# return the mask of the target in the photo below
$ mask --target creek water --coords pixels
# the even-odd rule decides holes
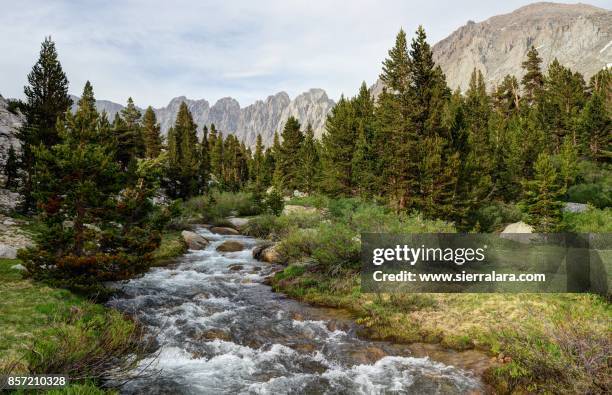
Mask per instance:
[[[141,367],[149,366],[156,374],[131,381],[122,387],[121,393],[174,394],[440,394],[479,393],[483,391],[482,383],[472,372],[414,355],[408,347],[390,343],[364,340],[356,336],[357,326],[339,312],[308,306],[273,292],[262,280],[274,270],[273,266],[253,260],[252,251],[259,240],[243,236],[216,235],[201,227],[197,232],[212,242],[203,250],[190,252],[168,267],[155,268],[142,277],[117,286],[121,292],[108,304],[136,317],[154,337],[158,349],[155,356],[140,362]],[[226,240],[237,240],[246,248],[240,252],[220,253],[215,249]]]

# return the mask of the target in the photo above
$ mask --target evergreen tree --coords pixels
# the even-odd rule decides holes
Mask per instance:
[[[131,97],[127,100],[127,106],[116,115],[113,127],[113,131],[117,145],[117,158],[122,165],[122,169],[134,168],[137,158],[144,158],[145,150],[145,141],[142,127],[140,123],[141,113],[136,107]]]
[[[181,153],[180,162],[180,173],[179,173],[181,188],[181,197],[186,198],[196,195],[199,189],[198,175],[200,160],[200,154],[198,151],[197,126],[194,122],[191,113],[184,101],[180,107],[174,127],[178,132],[181,137],[180,148]]]
[[[612,161],[612,127],[612,123],[609,110],[607,110],[603,92],[595,92],[587,102],[579,118],[579,129],[587,146],[586,150],[589,156],[594,160],[604,162],[608,162]]]
[[[268,172],[265,161],[266,161],[263,143],[261,134],[258,134],[256,141],[255,152],[253,156],[253,166],[252,177],[255,184],[257,190],[260,190],[267,186],[266,180],[270,179],[269,178],[266,173]]]
[[[548,233],[556,232],[561,230],[562,209],[563,204],[560,200],[561,196],[564,192],[562,188],[558,185],[558,175],[554,167],[548,154],[541,153],[534,165],[535,179],[525,183],[525,196],[522,203],[525,208],[528,215],[528,223],[534,226],[537,232]]]
[[[215,143],[211,152],[211,172],[215,177],[218,183],[222,184],[224,177],[224,145],[223,136],[220,132],[217,136],[216,134],[214,138]],[[214,130],[211,126],[211,135]]]
[[[102,282],[123,280],[148,269],[151,259],[151,253],[159,244],[159,234],[147,229],[143,222],[148,213],[150,195],[142,192],[143,182],[139,183],[140,187],[127,186],[122,182],[113,147],[109,142],[108,121],[96,112],[92,86],[87,81],[75,115],[67,112],[63,121],[57,125],[61,143],[48,148],[42,144],[34,150],[36,167],[34,195],[37,199],[45,227],[36,246],[19,253],[28,274],[38,280],[45,280],[82,292],[97,293],[103,290]]]
[[[328,116],[326,122],[325,132],[322,137],[322,152],[323,168],[324,175],[322,187],[327,192],[336,195],[348,195],[352,193],[353,184],[352,165],[354,146],[356,139],[355,120],[356,118],[355,109],[351,101],[341,97],[339,101]]]
[[[458,136],[452,140],[458,140],[457,151],[461,153],[462,163],[461,175],[459,181],[468,210],[482,204],[491,193],[492,185],[492,180],[491,176],[494,166],[492,154],[493,150],[490,140],[489,130],[492,113],[490,99],[486,92],[486,87],[482,73],[475,69],[472,73],[466,94],[464,107],[460,114],[456,114],[455,123],[450,130],[457,130],[453,134]],[[461,128],[463,121],[467,130],[467,141],[462,133]],[[458,103],[455,106],[461,106],[460,99],[455,96],[450,102]],[[460,118],[464,116],[464,121]]]
[[[520,109],[521,97],[519,91],[519,86],[518,81],[515,76],[506,75],[500,85],[495,90],[493,97],[494,106],[497,111],[505,117],[509,117],[518,113]]]
[[[6,162],[5,162],[3,171],[5,178],[5,183],[4,187],[10,190],[12,190],[16,187],[19,167],[18,159],[14,148],[11,144],[8,151]]]
[[[23,107],[25,117],[25,121],[16,136],[20,141],[22,150],[20,163],[24,173],[21,193],[23,197],[21,209],[26,212],[34,209],[34,200],[32,196],[32,180],[36,166],[33,150],[41,144],[48,148],[60,141],[56,127],[57,120],[70,108],[72,101],[68,94],[68,81],[59,61],[55,44],[48,36],[42,43],[39,58],[28,75],[28,85],[23,89],[27,101]]]
[[[388,57],[383,61],[382,72],[380,79],[388,89],[399,94],[403,94],[408,91],[410,83],[409,76],[411,65],[410,57],[407,50],[407,41],[405,32],[401,28],[396,37],[395,45],[388,53]]]
[[[295,117],[290,116],[287,121],[281,134],[282,140],[280,144],[280,148],[277,154],[275,168],[277,182],[280,182],[281,190],[293,190],[299,188],[299,181],[300,163],[295,159],[299,158],[299,154],[304,140],[304,136],[300,130],[300,123]]]
[[[170,196],[184,199],[195,195],[199,192],[200,182],[199,172],[200,170],[200,153],[197,135],[197,126],[194,122],[190,111],[184,101],[180,106],[174,126],[168,132],[168,173],[166,179],[166,187]]]
[[[560,163],[560,167],[559,171],[562,185],[564,190],[567,190],[574,182],[578,174],[578,151],[576,146],[573,142],[571,136],[565,137],[565,139],[561,148],[559,157]]]
[[[143,119],[143,126],[142,124],[144,138],[145,152],[145,157],[151,159],[156,158],[161,153],[162,141],[160,126],[157,122],[156,116],[151,106],[146,109]]]
[[[385,182],[381,185],[381,192],[385,193],[397,210],[413,206],[413,201],[418,189],[418,171],[417,167],[419,162],[417,148],[418,133],[417,128],[414,124],[416,100],[411,85],[413,81],[412,66],[404,32],[400,30],[396,38],[395,44],[384,61],[383,71],[380,77],[382,81],[389,81],[389,90],[385,89],[378,98],[378,104],[375,109],[375,123],[374,146],[377,158],[376,171]],[[352,141],[356,141],[356,136],[352,136]]]
[[[585,103],[585,84],[582,76],[578,73],[572,73],[570,69],[565,67],[561,66],[556,58],[550,65],[545,80],[544,124],[548,130],[552,133],[554,150],[558,152],[566,136],[570,136],[574,144],[579,144],[577,132],[577,120],[581,109]]]
[[[210,179],[211,167],[211,162],[209,148],[208,134],[208,130],[206,126],[204,126],[203,129],[202,139],[200,145],[200,165],[199,169],[200,185],[200,189],[202,192],[208,190],[208,184]]]
[[[298,170],[299,182],[299,189],[305,192],[310,193],[314,192],[319,181],[320,175],[320,164],[318,143],[314,136],[314,132],[311,125],[309,123],[305,133],[305,137],[299,153],[299,166]]]
[[[528,52],[526,60],[522,64],[522,68],[526,71],[521,82],[523,86],[525,103],[530,106],[534,104],[538,95],[540,94],[544,83],[544,77],[541,71],[541,66],[542,60],[539,56],[538,51],[532,46]]]

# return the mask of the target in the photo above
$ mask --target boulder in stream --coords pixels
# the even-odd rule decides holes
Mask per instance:
[[[276,244],[272,243],[263,243],[253,249],[253,258],[263,262],[274,263],[282,263],[282,258],[280,254],[276,248]]]
[[[189,249],[196,250],[201,250],[207,247],[210,242],[202,236],[194,232],[188,231],[182,231],[181,234],[183,238]]]
[[[241,251],[245,248],[244,247],[243,243],[233,240],[228,240],[220,244],[216,249],[217,251],[222,252],[234,252]]]
[[[210,231],[217,234],[226,235],[239,235],[239,232],[235,229],[227,227],[213,227],[209,229],[211,230]]]
[[[248,218],[234,217],[229,217],[225,219],[231,224],[231,226],[237,230],[241,230],[243,228],[248,224],[249,220]]]

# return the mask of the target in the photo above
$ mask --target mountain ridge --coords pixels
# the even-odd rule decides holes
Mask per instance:
[[[167,134],[168,129],[173,125],[181,103],[185,102],[191,112],[200,132],[204,125],[215,124],[216,129],[225,134],[229,133],[235,135],[248,146],[255,146],[257,134],[261,132],[264,145],[271,146],[275,132],[281,132],[285,123],[290,116],[295,116],[305,128],[309,122],[312,126],[316,137],[320,137],[323,133],[326,116],[336,103],[329,99],[325,91],[319,88],[312,88],[298,95],[292,100],[286,92],[282,91],[259,100],[245,107],[241,107],[236,99],[229,97],[220,98],[212,105],[205,99],[190,99],[185,96],[173,97],[166,106],[154,109],[163,134]],[[111,121],[117,112],[126,107],[120,104],[105,100],[96,100],[96,107],[99,112],[105,111]],[[73,102],[73,110],[76,109],[77,96],[71,95]],[[139,107],[142,112],[145,110]]]

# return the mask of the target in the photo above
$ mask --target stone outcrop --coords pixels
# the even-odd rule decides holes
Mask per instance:
[[[537,48],[545,68],[556,58],[563,65],[583,74],[586,80],[604,67],[612,67],[612,11],[584,4],[561,4],[544,2],[527,5],[507,14],[494,16],[482,22],[477,23],[470,21],[433,46],[434,61],[440,65],[446,76],[449,87],[454,90],[459,87],[464,92],[467,88],[472,70],[476,68],[481,70],[490,89],[497,84],[509,73],[520,79],[524,73],[521,64],[531,46]],[[376,97],[382,90],[383,84],[379,79],[371,88],[372,95]]]
[[[8,101],[0,95],[0,168],[3,168],[5,162],[8,154],[9,148],[12,146],[18,154],[20,151],[20,143],[15,137],[18,130],[21,126],[23,122],[23,117],[18,113],[13,113],[8,110]],[[3,175],[0,173],[0,185],[4,185]]]
[[[195,100],[180,96],[172,99],[167,106],[154,109],[164,135],[174,123],[181,103],[185,102],[191,112],[200,132],[204,125],[215,124],[217,130],[225,135],[229,133],[235,135],[248,146],[255,146],[257,134],[261,132],[264,145],[272,146],[275,131],[281,132],[289,116],[295,116],[305,128],[309,122],[312,126],[315,134],[318,138],[323,134],[326,117],[335,104],[327,95],[323,89],[310,89],[291,100],[287,93],[281,92],[242,108],[236,100],[230,97],[219,99],[212,107],[208,101],[203,99]],[[123,105],[104,100],[96,100],[97,111],[106,111],[112,120],[115,114],[123,109]],[[74,102],[78,102],[78,97],[73,97]]]

